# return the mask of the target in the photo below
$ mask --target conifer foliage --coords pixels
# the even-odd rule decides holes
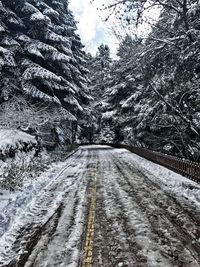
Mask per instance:
[[[110,69],[112,60],[111,59],[110,54],[110,50],[108,46],[109,45],[101,44],[98,48],[98,50],[95,57],[93,57],[90,55],[88,55],[89,59],[88,60],[88,68],[90,71],[90,75],[89,75],[91,87],[91,93],[93,97],[97,100],[104,94],[104,81],[105,83],[108,77],[108,72]]]
[[[98,48],[98,50],[95,56],[93,57],[89,53],[88,58],[88,66],[89,72],[90,86],[91,94],[93,98],[93,100],[91,104],[92,108],[93,119],[93,123],[92,127],[90,125],[90,129],[92,128],[92,133],[94,136],[94,140],[98,140],[98,138],[96,138],[94,134],[95,132],[99,132],[103,126],[101,124],[101,118],[104,106],[102,100],[106,90],[106,85],[109,79],[109,72],[112,64],[112,60],[110,56],[110,51],[109,46],[105,44],[101,44]]]
[[[161,12],[160,17],[147,38],[141,39],[131,36],[127,36],[121,44],[118,53],[120,59],[112,66],[107,83],[104,83],[105,89],[103,100],[105,106],[102,116],[101,124],[107,124],[111,132],[112,139],[108,141],[121,142],[127,142],[133,145],[140,146],[194,160],[200,160],[200,122],[199,124],[200,112],[199,106],[200,94],[199,87],[200,79],[199,56],[200,52],[199,39],[200,35],[199,18],[200,6],[199,1],[187,0],[171,1],[148,1],[154,5],[159,5]],[[113,0],[114,6],[123,5],[137,11],[137,7],[134,3],[141,3],[139,16],[141,17],[144,10],[141,8],[146,1],[117,1]],[[124,19],[132,12],[126,13],[126,9],[122,9]]]
[[[7,0],[2,0],[0,3],[0,70],[1,73],[0,90],[1,104],[12,100],[14,96],[22,96],[35,104],[41,105],[46,107],[55,106],[59,109],[65,109],[60,114],[64,113],[65,115],[62,119],[66,120],[66,114],[68,114],[68,120],[75,121],[84,111],[84,105],[88,104],[90,99],[87,84],[88,80],[87,76],[88,72],[86,68],[86,59],[80,39],[76,32],[76,24],[73,16],[71,12],[68,8],[68,1],[64,0],[21,0],[17,1]]]

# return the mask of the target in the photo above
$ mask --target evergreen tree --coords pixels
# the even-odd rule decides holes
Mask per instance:
[[[120,56],[120,59],[114,63],[108,75],[110,77],[105,84],[106,88],[103,98],[104,100],[104,105],[102,118],[101,122],[102,128],[105,128],[108,133],[109,141],[114,142],[121,142],[127,139],[126,137],[130,130],[130,125],[133,121],[132,114],[133,103],[132,102],[133,98],[137,96],[139,92],[137,92],[140,87],[141,78],[141,74],[138,69],[137,56],[137,51],[140,51],[142,44],[140,40],[131,38],[130,36],[126,36],[123,42],[119,47],[118,56]],[[103,136],[106,134],[104,132]]]
[[[89,56],[88,65],[89,71],[90,69],[90,77],[89,75],[91,86],[91,91],[92,95],[96,101],[100,100],[104,92],[104,84],[106,81],[108,77],[108,72],[111,66],[111,62],[112,62],[110,55],[110,50],[108,46],[108,45],[101,44],[98,48],[98,50],[95,57]]]
[[[71,12],[68,9],[68,3],[65,1],[31,1],[26,3],[24,8],[22,9],[26,22],[28,39],[23,40],[23,35],[18,37],[22,42],[26,55],[26,59],[22,62],[23,80],[22,78],[23,88],[32,95],[37,96],[42,98],[59,102],[69,111],[75,114],[83,109],[81,106],[81,95],[86,95],[84,84],[86,81],[85,76],[85,72],[79,70],[84,68],[83,64],[81,61],[81,56],[77,57],[77,53],[81,54],[82,47],[75,32],[76,28]],[[83,85],[79,83],[82,77]]]
[[[137,40],[127,37],[121,45],[118,54],[120,57],[119,61],[114,65],[110,73],[110,78],[108,84],[103,83],[106,88],[105,93],[105,104],[101,123],[108,126],[112,134],[113,141],[120,142],[130,142],[135,145],[147,147],[155,150],[173,154],[195,160],[200,159],[199,148],[200,135],[199,114],[199,90],[197,89],[199,85],[199,64],[198,60],[199,50],[199,43],[198,39],[199,33],[199,20],[198,13],[200,9],[199,4],[194,1],[186,1],[181,5],[179,17],[176,13],[181,2],[169,1],[167,4],[163,2],[163,9],[159,20],[148,37],[145,41]],[[185,13],[184,8],[185,2],[187,5],[187,13]]]
[[[110,50],[108,46],[108,45],[101,44],[98,48],[98,50],[95,57],[93,57],[89,53],[88,58],[88,68],[90,71],[89,77],[90,81],[90,86],[91,94],[93,98],[92,105],[92,111],[93,109],[92,115],[93,119],[92,128],[93,133],[97,132],[97,134],[102,126],[101,123],[100,125],[101,119],[102,110],[104,103],[102,100],[103,96],[105,92],[105,83],[106,85],[109,79],[109,71],[111,67],[112,63],[112,61],[110,55]],[[98,139],[95,136],[94,139]]]
[[[59,110],[64,108],[67,111],[59,113],[66,115],[59,120],[65,120],[68,113],[68,121],[77,120],[84,112],[84,106],[88,104],[90,99],[89,92],[87,86],[88,79],[87,78],[88,71],[86,68],[86,57],[79,37],[76,33],[76,24],[73,16],[71,12],[68,8],[68,1],[61,0],[39,1],[34,0],[16,1],[0,1],[0,29],[1,33],[0,42],[0,51],[1,91],[1,101],[7,101],[17,93],[27,98],[35,104],[52,107],[55,106]]]
[[[0,103],[2,103],[9,100],[10,96],[14,94],[17,88],[18,84],[17,78],[18,72],[16,61],[16,57],[19,52],[20,48],[20,44],[16,41],[12,35],[12,33],[15,29],[20,30],[23,26],[23,24],[19,17],[10,9],[4,5],[4,1],[0,1],[0,58],[0,72],[1,76],[0,83]],[[10,4],[10,2],[7,3]]]

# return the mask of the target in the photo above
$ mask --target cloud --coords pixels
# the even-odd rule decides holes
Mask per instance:
[[[152,9],[145,13],[145,16],[148,23],[143,23],[137,28],[133,25],[128,26],[122,25],[120,21],[115,18],[115,16],[110,17],[107,23],[103,22],[102,17],[103,13],[97,9],[101,8],[103,4],[107,4],[110,3],[109,0],[94,0],[91,5],[91,0],[70,0],[69,8],[74,12],[75,18],[78,23],[77,25],[79,34],[85,47],[86,52],[89,52],[95,55],[98,47],[102,43],[107,44],[110,48],[112,57],[116,58],[116,54],[120,39],[121,39],[127,34],[133,35],[136,34],[141,37],[145,37],[150,33],[151,29],[149,22],[153,24],[157,21],[160,13],[159,9],[156,8]],[[117,35],[113,34],[113,28],[116,34]],[[106,15],[104,12],[104,19]],[[115,36],[118,35],[118,37]]]
[[[71,0],[69,7],[73,12],[75,16],[76,21],[78,22],[77,26],[78,28],[78,32],[85,46],[86,51],[92,53],[93,55],[96,53],[98,46],[102,43],[108,44],[111,50],[112,54],[116,55],[117,46],[115,38],[108,33],[108,29],[106,25],[103,21],[101,17],[101,12],[97,9],[107,0],[97,0],[93,2],[95,3],[90,4],[91,0]]]

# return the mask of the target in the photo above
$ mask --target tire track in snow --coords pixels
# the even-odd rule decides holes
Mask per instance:
[[[34,266],[34,267],[53,266],[67,266],[69,267],[80,266],[83,259],[83,253],[82,249],[83,247],[84,233],[86,218],[86,212],[88,201],[88,197],[89,187],[96,172],[97,161],[97,157],[92,157],[90,151],[84,149],[86,162],[82,169],[83,171],[76,189],[74,196],[72,195],[65,201],[64,206],[65,207],[59,220],[59,222],[55,232],[50,240],[46,239],[47,245],[43,252],[38,255],[38,252],[42,246],[43,248],[44,241],[41,242],[33,252],[30,258],[25,267],[29,267]],[[70,207],[71,211],[68,211]]]
[[[106,238],[109,241],[106,247],[103,241],[102,243],[102,249],[96,244],[96,250],[103,250],[96,254],[96,261],[94,266],[139,266],[143,267],[147,266],[151,266],[147,254],[151,254],[151,261],[157,262],[155,266],[160,266],[158,262],[162,260],[163,264],[162,266],[168,266],[168,261],[162,258],[158,251],[157,245],[152,238],[152,234],[146,221],[146,218],[137,205],[127,193],[123,189],[119,183],[119,177],[121,174],[115,166],[110,154],[106,155],[104,152],[101,158],[101,174],[99,178],[99,188],[103,187],[103,189],[98,192],[99,196],[97,200],[97,211],[101,210],[101,214],[99,217],[100,223],[97,220],[97,225],[101,224],[103,214],[104,214],[103,221],[99,231],[98,236],[102,235],[103,240]],[[98,205],[100,201],[104,203],[103,207]],[[108,234],[105,230],[106,224],[109,229]],[[96,241],[98,244],[98,237],[96,237]]]
[[[95,253],[96,254],[95,267],[106,266],[146,266],[161,267],[171,266],[190,267],[199,266],[199,233],[198,229],[199,221],[188,212],[170,195],[165,192],[157,185],[140,172],[134,168],[130,168],[129,164],[118,156],[115,150],[102,150],[100,158],[101,164],[101,173],[98,184],[97,212],[100,222],[97,221],[97,227]],[[103,240],[105,239],[107,243],[107,248]],[[109,248],[111,243],[116,245]]]
[[[200,262],[200,248],[199,239],[200,235],[198,223],[186,213],[185,213],[183,208],[172,197],[168,195],[156,184],[149,180],[146,176],[139,172],[124,161],[113,155],[114,162],[121,173],[123,178],[123,182],[126,181],[129,188],[128,193],[131,188],[131,194],[138,204],[146,213],[153,232],[159,236],[158,241],[163,242],[164,249],[161,251],[166,257],[171,258],[172,264],[177,264],[177,266],[199,266]]]
[[[36,194],[39,195],[39,192],[52,181],[53,177],[55,178],[60,175],[67,166],[66,165],[66,160],[69,165],[70,159],[69,157],[76,153],[78,154],[77,150],[68,154],[65,160],[65,162],[60,162],[57,167],[55,164],[49,169],[48,169],[46,173],[41,174],[41,175],[38,180],[36,178],[36,181],[32,183],[31,182],[24,188],[22,188],[22,194],[18,194],[16,198],[8,203],[2,210],[0,215],[1,219],[0,224],[0,238],[7,231],[8,231],[15,217],[18,217],[21,212],[22,207],[25,207],[31,200]],[[62,167],[58,166],[62,164]]]
[[[50,181],[48,185],[33,199],[28,207],[24,211],[21,215],[19,219],[13,224],[11,229],[0,239],[1,244],[5,244],[5,247],[0,249],[0,266],[6,266],[10,265],[23,267],[17,263],[21,257],[20,255],[25,255],[29,252],[26,251],[27,245],[32,242],[33,236],[38,234],[38,229],[42,229],[48,221],[48,220],[54,216],[56,212],[59,208],[63,201],[70,192],[76,189],[78,184],[77,180],[82,178],[80,178],[85,166],[87,157],[83,158],[83,151],[79,150],[67,161],[67,165],[63,169],[54,179]],[[85,151],[84,155],[87,155],[87,151]]]
[[[188,202],[184,199],[180,199],[180,197],[178,197],[173,193],[167,191],[166,188],[164,190],[159,183],[160,181],[154,177],[152,177],[152,173],[150,176],[148,176],[142,171],[138,169],[137,165],[134,164],[134,160],[132,158],[132,161],[128,161],[130,158],[131,160],[130,153],[128,152],[129,159],[127,157],[123,158],[122,159],[120,154],[117,155],[118,160],[124,159],[122,160],[122,164],[126,166],[132,172],[136,173],[141,177],[145,178],[145,182],[146,180],[150,185],[155,187],[156,188],[157,188],[163,192],[163,195],[167,195],[168,196],[175,202],[177,206],[187,214],[196,226],[198,226],[197,222],[200,220],[200,213],[197,211],[195,206],[190,202]]]
[[[65,168],[36,196],[15,224],[0,240],[1,244],[5,244],[6,248],[0,248],[0,266],[9,266],[24,267],[76,267],[81,266],[83,255],[84,230],[86,229],[86,213],[88,201],[91,197],[89,193],[92,182],[96,177],[97,181],[97,194],[96,227],[94,241],[94,258],[93,267],[195,267],[200,266],[199,257],[199,232],[198,227],[200,220],[183,205],[177,201],[175,197],[164,191],[161,187],[138,170],[125,159],[121,158],[117,150],[107,147],[92,146],[82,148],[69,159]],[[20,258],[24,260],[20,264]]]
[[[94,237],[95,225],[96,205],[96,190],[97,192],[96,183],[96,179],[98,167],[98,162],[93,168],[93,176],[91,180],[90,192],[91,196],[89,202],[89,208],[87,218],[87,225],[85,231],[86,232],[85,236],[83,261],[82,262],[82,267],[91,267],[93,262],[93,251]],[[95,157],[92,155],[94,160]],[[89,174],[92,176],[92,173]]]

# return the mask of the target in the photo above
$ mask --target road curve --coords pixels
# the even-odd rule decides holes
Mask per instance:
[[[130,152],[119,150],[104,146],[86,146],[81,148],[66,161],[66,165],[62,172],[47,184],[24,210],[18,219],[0,240],[2,248],[0,248],[0,266],[21,267],[46,267],[61,266],[75,267],[82,266],[84,245],[87,229],[88,212],[92,188],[96,187],[95,224],[93,254],[93,267],[112,267],[123,266],[132,267],[136,266],[145,267],[200,267],[200,214],[198,209],[194,210],[191,204],[184,201],[178,196],[168,192],[158,180],[151,179],[134,165],[134,160],[131,160]]]

